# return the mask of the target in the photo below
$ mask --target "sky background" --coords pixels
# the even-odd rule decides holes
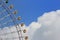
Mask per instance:
[[[14,5],[14,9],[18,10],[18,14],[16,16],[21,16],[22,17],[22,20],[20,22],[24,22],[27,25],[24,25],[23,29],[25,29],[26,27],[27,33],[26,33],[28,35],[28,38],[29,40],[60,40],[60,0],[9,0],[8,7],[10,4],[13,4]],[[11,37],[12,40],[12,37],[14,37],[17,36],[17,31],[16,34],[14,33],[12,35],[10,33],[17,30],[16,29],[15,26],[11,26],[11,27],[5,27],[6,28],[0,29],[0,34],[3,34],[3,36],[2,35],[0,35],[0,37],[3,39],[7,37],[7,38],[10,38]],[[5,35],[5,33],[7,33],[11,35]],[[2,21],[1,22],[3,23]],[[6,15],[6,14],[5,14]],[[5,20],[4,20],[5,21]],[[7,24],[8,25],[8,24]],[[13,35],[13,36],[12,35]],[[9,36],[9,37],[8,36]],[[12,37],[11,36],[12,36]],[[17,40],[17,39],[16,40]]]
[[[9,3],[14,5],[14,9],[18,10],[18,16],[21,16],[22,18],[23,19],[19,22],[23,22],[27,25],[29,25],[31,22],[36,21],[37,21],[37,18],[42,15],[43,15],[44,12],[50,12],[51,11],[60,9],[60,0],[9,0]]]

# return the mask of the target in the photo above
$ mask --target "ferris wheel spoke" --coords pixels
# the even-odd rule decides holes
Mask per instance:
[[[13,21],[14,20],[9,20],[11,21],[8,21],[2,24],[5,25]]]
[[[5,19],[6,18],[12,14],[9,14],[5,16],[1,18],[0,17],[0,21]]]
[[[1,8],[3,6],[1,5],[0,5]]]
[[[13,21],[14,20],[10,20],[2,24],[0,24],[0,26],[4,25],[3,26]]]
[[[5,39],[4,40],[11,40],[12,39],[12,40],[19,39],[19,40],[27,40],[28,39],[28,36],[22,35],[26,33],[26,29],[23,29],[23,30],[21,28],[23,28],[24,24],[21,24],[21,26],[20,27],[18,21],[21,20],[21,17],[20,16],[16,18],[17,11],[16,10],[14,12],[12,12],[14,9],[13,9],[13,5],[10,5],[9,7],[7,6],[8,0],[4,1],[3,0],[0,0],[0,8],[3,10],[0,10],[0,27],[7,27],[11,25],[14,25],[15,28],[17,29],[15,31],[11,31],[10,27],[9,27],[10,32],[2,32],[2,33],[0,33],[0,36],[4,36],[4,37],[1,38],[1,40]],[[14,33],[17,33],[18,34],[18,37],[10,37],[7,35],[14,34]],[[13,10],[12,9],[13,9]],[[3,30],[3,29],[2,30]],[[6,36],[6,37],[5,36]],[[8,36],[8,37],[7,36]]]
[[[12,39],[19,39],[19,38],[19,37],[11,37],[13,38],[4,38],[5,40]],[[20,38],[23,38],[25,37],[20,37]]]
[[[6,10],[5,9],[1,11],[0,14],[3,14]]]

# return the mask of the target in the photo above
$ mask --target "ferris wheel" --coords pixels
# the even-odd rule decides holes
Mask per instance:
[[[12,13],[13,5],[8,6],[10,7],[7,6],[8,2],[8,0],[3,1],[5,0],[0,0],[0,28],[6,27],[10,26],[15,25],[15,27],[17,31],[11,32],[12,33],[11,34],[16,32],[17,32],[18,36],[18,39],[21,40],[28,40],[28,36],[22,36],[24,32],[25,33],[26,33],[26,29],[22,30],[21,29],[24,25],[24,23],[21,23],[19,26],[18,20],[22,20],[21,19],[20,15],[17,19],[15,15],[17,14],[17,10],[16,10],[13,12]],[[6,36],[8,34],[10,34],[10,33],[4,33],[6,34],[2,34],[0,35],[5,35]],[[5,38],[4,40],[8,40],[11,38]],[[0,40],[3,40],[3,39],[4,38],[0,38]],[[13,38],[11,39],[17,39],[15,38],[17,37]]]

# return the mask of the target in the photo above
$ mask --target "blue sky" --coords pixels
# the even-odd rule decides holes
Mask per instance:
[[[43,15],[43,13],[47,12],[54,11],[58,9],[60,9],[60,0],[9,0],[9,4],[10,3],[14,5],[14,9],[18,10],[18,16],[21,16],[22,18],[23,19],[19,22],[23,22],[27,25],[29,25],[31,22],[36,21],[37,21],[37,18],[42,15]]]
[[[37,40],[37,39],[39,40],[42,39],[42,40],[50,40],[51,39],[51,40],[59,40],[60,39],[60,0],[9,0],[9,3],[8,4],[9,4],[8,7],[10,4],[13,4],[14,5],[14,9],[18,10],[18,14],[16,16],[21,16],[22,17],[21,21],[19,21],[21,23],[21,22],[24,22],[26,25],[30,25],[26,27],[27,28],[27,33],[29,37],[31,37],[30,40],[31,40],[31,38],[32,38],[32,40]],[[0,26],[0,27],[6,27],[6,28],[3,28],[2,30],[0,30],[1,33],[6,33],[6,32],[8,33],[11,32],[15,30],[16,31],[15,27],[8,28],[9,25],[14,25],[10,23],[8,24],[8,23],[5,25]],[[12,18],[9,16],[9,17],[7,17],[7,19],[5,20],[3,19],[2,21],[0,21],[0,24],[3,24],[4,22],[9,21]],[[39,17],[38,22],[33,22],[33,21],[37,21],[37,18]],[[6,38],[4,34],[1,38],[4,38],[4,37]],[[3,15],[0,15],[0,16],[2,16],[1,18],[5,15],[2,13]],[[47,14],[44,14],[45,12],[49,12]],[[10,36],[10,35],[6,35],[8,38],[11,38],[7,36]],[[6,12],[5,16],[8,15]],[[41,17],[39,17],[40,15]],[[14,37],[14,36],[11,36]],[[1,11],[1,9],[0,10]],[[12,11],[13,12],[13,10]],[[55,11],[55,10],[57,10]],[[7,19],[9,19],[7,20]],[[32,23],[30,24],[30,23]],[[43,24],[41,25],[41,24]],[[7,25],[7,27],[6,26]],[[16,36],[16,34],[15,35]],[[2,10],[3,10],[3,9]],[[53,11],[54,11],[54,12]],[[5,12],[4,13],[5,13]],[[44,14],[44,15],[43,14]],[[43,16],[42,15],[43,15]],[[24,29],[24,28],[23,28]],[[14,34],[13,35],[14,35]]]

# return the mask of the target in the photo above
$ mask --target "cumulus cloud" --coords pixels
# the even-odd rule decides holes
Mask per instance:
[[[13,40],[14,37],[18,37],[16,30],[16,29],[13,25],[13,27],[8,28],[10,27],[6,27],[0,30],[0,40]],[[19,38],[15,39],[18,40],[18,39]],[[15,33],[12,33],[13,32]]]
[[[60,40],[60,10],[58,10],[49,12],[43,14],[42,16],[38,17],[38,23],[42,23],[40,24],[42,25],[40,29],[39,27],[35,32],[33,37],[32,40]]]
[[[37,22],[33,22],[29,26],[24,25],[24,28],[23,29],[26,28],[27,29],[27,34],[25,34],[29,36],[29,39],[28,40],[60,40],[60,10],[52,11],[51,12],[46,12],[46,13],[44,13],[42,16],[38,17]],[[0,29],[0,34],[3,34],[3,33],[9,33],[9,32],[16,31],[16,28],[15,27],[8,28],[7,26],[6,28]],[[2,37],[2,38],[8,37],[9,36],[10,37],[12,36],[12,37],[16,37],[17,36],[18,37],[17,32],[13,34],[10,34],[10,35],[6,36],[3,35],[3,36],[0,36],[0,39]],[[8,30],[8,31],[7,30]],[[13,35],[13,36],[12,35]],[[13,39],[12,40],[13,40]]]
[[[33,22],[26,28],[28,29],[27,33],[29,38],[29,40],[32,40],[33,35],[37,29],[41,27],[41,24],[37,22]]]

